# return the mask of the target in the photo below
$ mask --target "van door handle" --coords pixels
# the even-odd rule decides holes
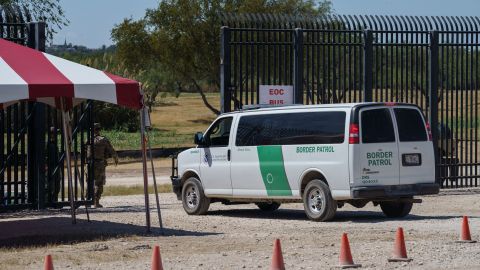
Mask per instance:
[[[227,151],[227,161],[230,161],[231,157],[231,151],[229,148]]]

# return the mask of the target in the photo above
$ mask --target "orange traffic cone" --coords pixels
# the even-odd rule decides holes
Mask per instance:
[[[54,270],[53,263],[51,255],[46,255],[45,257],[44,266],[44,270]]]
[[[162,260],[161,259],[160,250],[159,246],[155,246],[153,251],[152,258],[152,265],[151,269],[154,270],[163,270]]]
[[[274,247],[273,251],[272,260],[270,268],[270,270],[285,270],[284,262],[281,247],[280,240],[278,239],[276,239],[274,243]]]
[[[463,216],[461,232],[461,239],[458,241],[456,242],[469,243],[474,243],[477,241],[473,241],[471,238],[469,226],[468,218],[467,216]]]
[[[396,233],[396,237],[394,246],[393,257],[388,259],[389,262],[407,262],[413,260],[409,258],[408,259],[407,254],[406,247],[404,237],[403,228],[399,226]]]
[[[346,233],[343,233],[341,241],[341,245],[339,261],[339,267],[342,268],[356,268],[361,267],[361,264],[355,264],[353,261],[350,248],[348,237]]]

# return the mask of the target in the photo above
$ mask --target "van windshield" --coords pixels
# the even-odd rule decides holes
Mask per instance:
[[[278,145],[307,144],[339,144],[344,142],[345,132],[345,123],[346,113],[338,111],[336,112],[319,112],[297,113],[289,113],[269,114],[242,116],[239,122],[236,141],[236,146]]]
[[[419,111],[415,109],[403,108],[394,108],[395,117],[397,122],[399,133],[399,138],[401,142],[423,141],[427,141],[427,135],[425,125],[422,117]]]

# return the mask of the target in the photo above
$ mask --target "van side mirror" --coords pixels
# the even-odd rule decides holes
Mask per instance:
[[[194,143],[197,145],[201,146],[205,144],[204,137],[202,132],[197,132],[196,134],[195,132],[194,139]]]

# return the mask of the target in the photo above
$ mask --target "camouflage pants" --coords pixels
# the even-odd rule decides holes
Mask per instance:
[[[58,202],[58,196],[60,191],[61,183],[60,175],[57,172],[57,174],[48,178],[47,187],[47,201],[50,202]]]
[[[94,186],[95,184],[94,193],[94,198],[97,204],[100,200],[101,196],[103,192],[103,188],[106,182],[105,165],[102,163],[95,163],[94,168]]]

